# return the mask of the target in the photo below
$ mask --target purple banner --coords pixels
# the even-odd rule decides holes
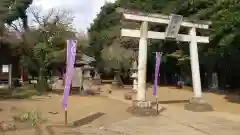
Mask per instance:
[[[153,95],[156,96],[157,95],[157,91],[158,81],[159,71],[161,60],[161,53],[160,52],[156,52],[156,58],[155,71],[154,84]]]
[[[68,40],[67,43],[67,51],[66,68],[65,81],[64,93],[63,95],[62,106],[66,111],[67,107],[68,97],[69,95],[72,79],[73,72],[74,66],[75,61],[76,51],[77,42],[74,40]]]

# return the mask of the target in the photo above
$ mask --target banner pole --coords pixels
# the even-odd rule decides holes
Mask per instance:
[[[154,79],[154,85],[153,94],[156,100],[156,106],[157,104],[156,112],[159,113],[158,107],[159,108],[157,92],[158,82],[159,70],[161,61],[162,53],[158,52],[155,52],[156,56],[155,70]]]
[[[156,106],[157,104],[156,108],[157,106],[156,111],[158,115],[159,113],[159,108],[158,97],[156,95]]]
[[[76,52],[77,42],[72,40],[67,40],[67,58],[66,62],[67,62],[66,68],[65,81],[64,93],[63,94],[62,106],[64,110],[64,118],[65,116],[64,120],[64,122],[66,126],[68,121],[67,118],[67,111],[68,97],[70,93],[72,77],[73,71],[75,60]]]
[[[65,113],[65,125],[67,125],[67,107],[64,109]]]

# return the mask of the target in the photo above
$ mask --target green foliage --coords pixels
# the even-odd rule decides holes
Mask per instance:
[[[26,54],[22,56],[21,63],[24,68],[28,70],[30,74],[38,77],[37,81],[38,81],[36,88],[40,91],[45,91],[49,90],[48,81],[51,76],[51,71],[64,65],[66,58],[66,39],[76,39],[75,34],[69,23],[70,20],[63,20],[69,17],[65,15],[67,14],[52,11],[46,16],[35,16],[35,20],[39,23],[39,28],[32,28],[25,32],[23,36],[25,40],[24,39],[24,44],[28,44],[28,48],[24,48]]]
[[[33,85],[27,84],[29,85],[26,85],[19,87],[14,88],[10,90],[9,88],[8,90],[8,86],[6,86],[0,89],[0,98],[7,99],[26,99],[31,97],[35,95],[39,95],[42,94],[37,91],[36,90]]]
[[[102,65],[104,66],[104,70],[107,71],[111,71],[111,69],[119,69],[123,68],[130,69],[131,67],[133,51],[122,47],[121,46],[118,42],[120,41],[117,41],[110,46],[104,47],[101,53],[101,58],[103,62]]]
[[[98,69],[101,69],[105,71],[110,72],[114,69],[120,70],[125,69],[129,69],[132,61],[133,59],[133,55],[132,57],[133,51],[125,46],[127,46],[127,45],[120,37],[121,19],[121,15],[117,12],[116,11],[116,7],[117,9],[118,5],[114,3],[105,3],[107,4],[103,6],[101,11],[98,15],[94,22],[88,30],[90,48],[89,46],[89,54],[95,56],[95,57],[97,61],[97,65]]]
[[[36,95],[40,95],[41,94],[37,91],[36,90],[34,87],[33,89],[29,90],[20,90],[22,91],[17,90],[16,92],[13,92],[11,98],[16,99],[26,99]]]
[[[25,10],[26,12],[26,10],[32,2],[34,0],[1,0],[0,3],[0,21],[2,24],[7,23],[9,24],[13,22],[13,21],[19,19],[17,18],[21,18],[24,19],[26,16]]]
[[[239,56],[240,32],[240,2],[237,0],[118,0],[112,4],[107,4],[104,6],[92,25],[89,30],[90,44],[96,57],[103,56],[112,59],[114,53],[114,58],[119,57],[117,62],[110,64],[112,62],[105,62],[105,67],[115,67],[120,65],[127,59],[120,59],[122,56],[119,47],[124,47],[130,49],[138,44],[138,42],[122,38],[117,51],[114,51],[110,56],[107,51],[103,51],[110,46],[115,47],[114,41],[119,41],[119,34],[114,35],[120,31],[114,31],[112,35],[113,27],[122,27],[135,28],[139,27],[137,23],[130,23],[122,22],[121,25],[117,22],[122,19],[110,15],[117,14],[115,9],[118,7],[144,12],[167,14],[174,13],[182,15],[193,21],[206,20],[212,21],[211,29],[207,32],[199,32],[202,34],[209,34],[211,41],[209,45],[199,45],[199,53],[201,68],[205,69],[205,72],[217,72],[223,76],[236,76],[240,77],[240,74],[232,71],[239,70],[240,66]],[[154,60],[154,56],[151,52],[159,51],[163,52],[165,60],[162,67],[168,67],[176,60],[175,64],[184,69],[181,71],[190,73],[190,69],[185,67],[190,67],[189,50],[188,45],[182,43],[179,45],[175,42],[149,41],[148,58],[149,60],[148,69],[153,70]],[[151,30],[160,30],[159,26],[150,25]],[[101,63],[101,59],[98,59],[99,63]],[[222,82],[222,84],[226,84],[228,82]],[[228,84],[233,82],[229,80]],[[155,48],[156,44],[159,48]],[[131,60],[131,57],[127,58]],[[115,65],[113,66],[107,66],[109,65]],[[174,69],[176,73],[177,69]],[[152,74],[152,72],[148,74]]]

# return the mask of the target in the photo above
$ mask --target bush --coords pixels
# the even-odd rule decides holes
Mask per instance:
[[[12,89],[7,89],[9,88],[5,87],[1,89],[0,90],[0,97],[6,99],[12,98],[21,99],[30,98],[32,96],[36,95],[40,95],[41,93],[36,90],[33,85],[29,84],[27,84],[21,87],[17,87]]]
[[[20,90],[22,91],[17,91],[12,93],[12,98],[20,99],[24,99],[29,98],[35,95],[39,95],[40,93],[38,91],[34,90]]]

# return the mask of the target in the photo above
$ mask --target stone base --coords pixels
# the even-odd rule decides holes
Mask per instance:
[[[125,93],[124,95],[124,99],[128,100],[132,100],[133,95],[130,93]]]
[[[159,115],[157,110],[153,108],[152,109],[151,102],[149,101],[135,101],[137,100],[133,101],[132,107],[129,107],[127,110],[127,112],[131,113],[136,116],[157,116]]]
[[[130,93],[137,94],[137,90],[134,90]]]
[[[152,106],[151,105],[151,101],[141,101],[135,100],[133,101],[132,102],[132,107],[135,108],[151,108]]]
[[[185,109],[190,111],[197,112],[207,112],[214,111],[213,107],[201,98],[194,98],[192,99],[191,99],[189,103],[185,105]]]
[[[130,92],[124,93],[124,99],[128,100],[132,100],[134,96],[135,94],[136,96],[136,92],[132,91]]]
[[[80,92],[80,96],[93,96],[101,94],[97,91],[93,90],[83,90]]]
[[[87,96],[88,95],[86,91],[82,90],[80,93],[80,96]]]
[[[118,89],[124,87],[119,83],[121,82],[112,82],[112,84],[111,88],[114,89]]]
[[[127,112],[131,113],[135,116],[141,116],[139,117],[144,116],[158,116],[159,115],[156,109],[150,108],[137,108],[129,107],[127,110]]]
[[[92,80],[93,84],[96,85],[101,85],[102,84],[102,80],[100,79],[96,79]]]

